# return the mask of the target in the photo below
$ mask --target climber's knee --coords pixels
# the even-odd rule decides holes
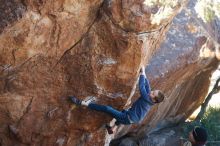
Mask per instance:
[[[110,106],[105,106],[105,110],[107,111],[111,111],[113,108]]]

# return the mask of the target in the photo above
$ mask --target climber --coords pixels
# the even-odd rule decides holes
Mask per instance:
[[[164,96],[162,92],[159,90],[150,91],[150,87],[149,82],[146,78],[145,69],[146,68],[142,67],[140,72],[139,83],[139,88],[141,96],[137,99],[129,109],[121,111],[119,111],[109,106],[102,105],[96,104],[94,102],[94,98],[91,98],[87,100],[81,100],[73,96],[69,96],[70,101],[77,105],[81,105],[88,106],[90,109],[103,112],[108,114],[111,115],[114,119],[113,118],[114,123],[110,125],[106,125],[109,134],[111,134],[114,132],[117,125],[122,124],[129,125],[127,124],[137,123],[141,121],[145,117],[152,105],[162,102],[164,100]]]
[[[190,143],[190,144],[188,144],[189,142],[185,142],[187,143],[184,143],[184,146],[187,144],[192,146],[204,146],[206,144],[207,138],[207,132],[205,128],[199,127],[196,126],[189,134],[189,138]]]

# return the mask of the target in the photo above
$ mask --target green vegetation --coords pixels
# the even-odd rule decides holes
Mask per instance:
[[[189,123],[185,123],[183,126],[183,136],[186,140],[188,137],[188,133],[192,130],[194,126],[202,126],[206,128],[208,132],[208,141],[207,146],[215,146],[220,145],[220,107],[218,108],[209,107],[205,114],[202,118],[200,122],[198,121],[195,122],[195,121]]]
[[[203,125],[207,128],[209,137],[209,141],[220,141],[220,108],[217,108],[209,107],[208,111],[205,114],[201,121],[202,125]],[[220,143],[219,144],[220,146]]]
[[[209,22],[214,19],[215,16],[219,18],[220,18],[220,1],[218,0],[198,0],[196,4],[195,9],[198,15],[198,17],[199,17],[205,22]]]

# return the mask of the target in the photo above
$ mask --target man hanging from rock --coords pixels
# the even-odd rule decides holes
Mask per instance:
[[[117,125],[122,124],[126,125],[136,123],[140,123],[138,122],[142,121],[149,111],[152,106],[163,101],[164,97],[163,93],[159,90],[157,90],[151,91],[150,84],[149,86],[149,81],[147,80],[144,67],[142,67],[140,72],[139,83],[140,96],[133,104],[129,109],[121,111],[119,111],[111,107],[112,106],[101,105],[94,103],[94,98],[91,98],[86,100],[82,100],[82,101],[76,97],[72,96],[69,96],[70,101],[77,105],[81,105],[86,106],[91,109],[94,110],[106,113],[113,117],[114,118],[110,124],[111,125],[106,126],[107,129],[109,134],[112,134],[115,130]]]

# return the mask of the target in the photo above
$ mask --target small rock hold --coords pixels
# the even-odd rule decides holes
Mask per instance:
[[[10,132],[15,135],[19,134],[18,133],[18,129],[13,125],[9,125],[8,127]]]
[[[56,108],[53,109],[47,113],[48,118],[52,118],[56,110],[58,110],[57,106]]]
[[[65,140],[64,138],[58,138],[56,142],[57,145],[58,143],[58,146],[62,146],[64,144]]]

